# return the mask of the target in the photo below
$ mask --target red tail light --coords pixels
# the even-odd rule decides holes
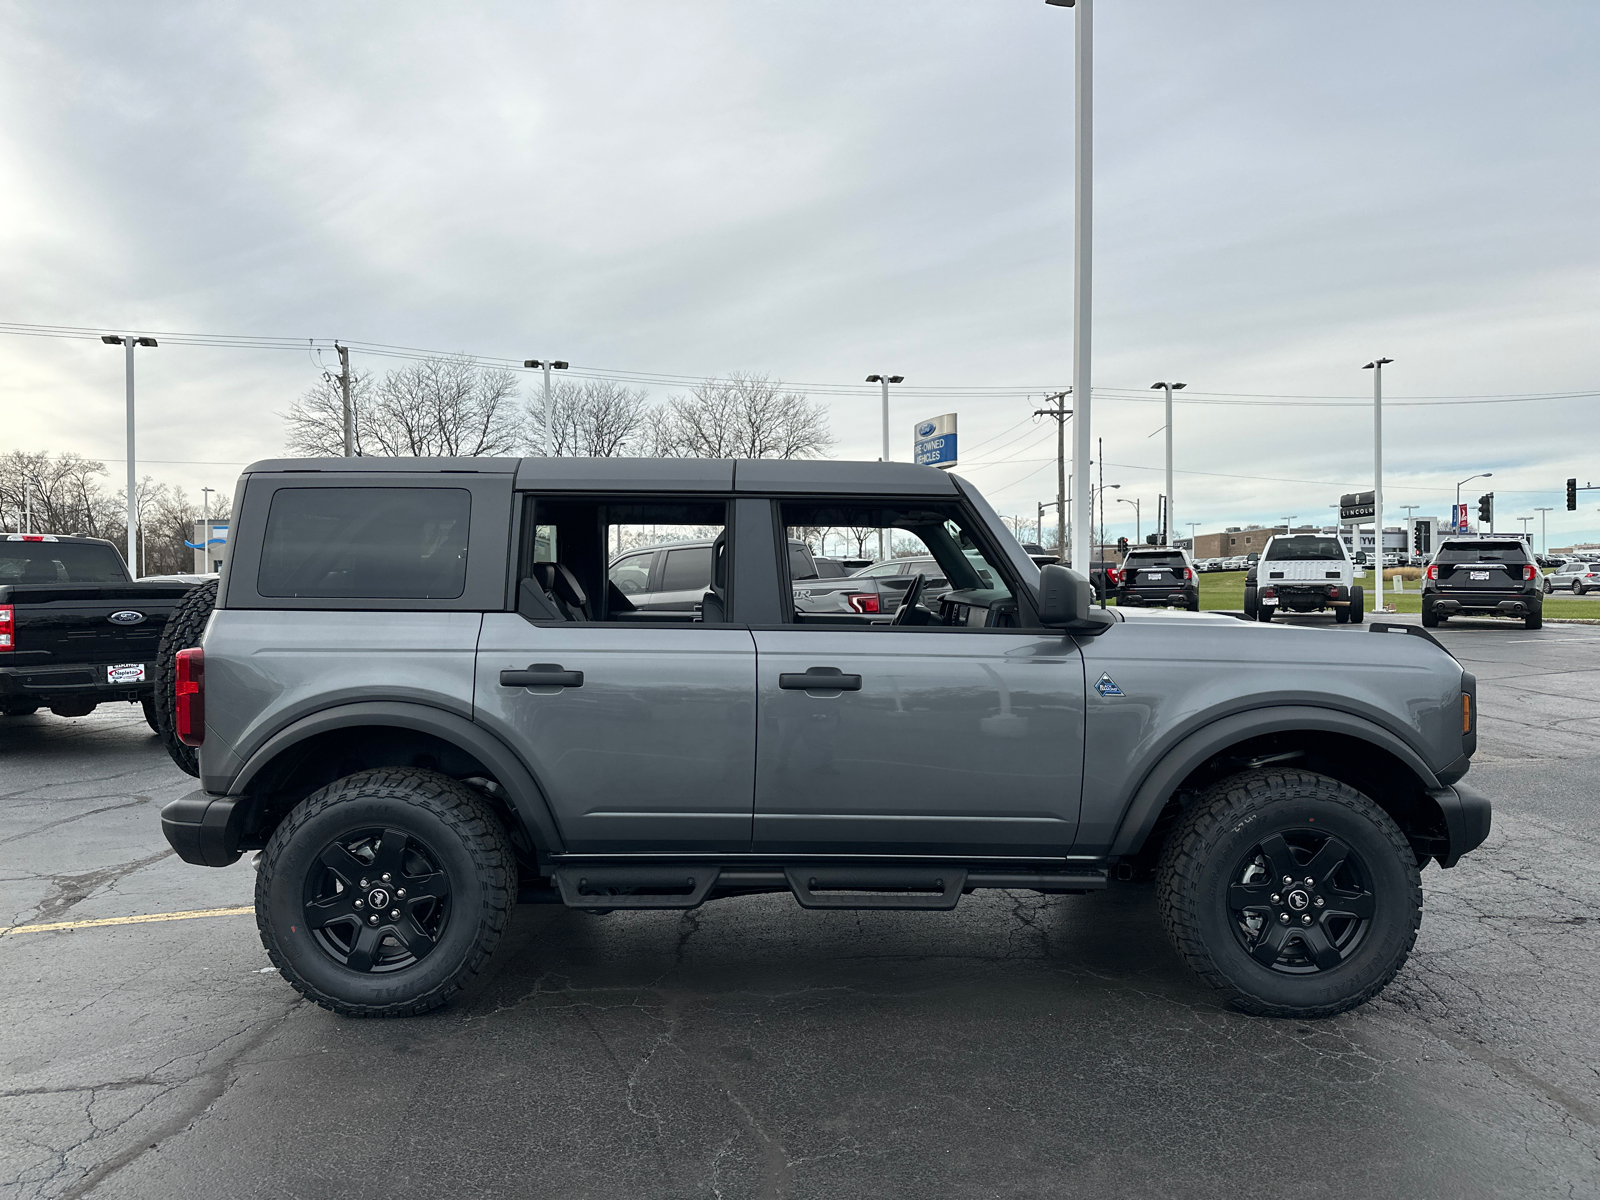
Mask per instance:
[[[0,605],[0,652],[8,652],[15,649],[15,642],[14,633],[15,627],[13,606],[8,605]]]
[[[1105,573],[1109,584],[1118,585],[1122,582],[1122,573],[1119,569],[1112,567],[1107,567]]]
[[[1195,577],[1194,571],[1188,567],[1184,569],[1183,577],[1186,581],[1193,580]]]
[[[175,731],[179,740],[186,745],[196,748],[202,744],[205,725],[204,686],[204,651],[200,647],[178,651],[175,664]]]
[[[880,610],[879,596],[871,593],[863,593],[861,594],[849,594],[845,596],[846,603],[853,612],[863,614],[878,614]]]
[[[1436,564],[1430,564],[1426,569],[1426,578],[1430,580],[1438,580],[1438,568]]]
[[[1538,578],[1539,572],[1537,567],[1532,564],[1524,564],[1524,581],[1532,581]]]

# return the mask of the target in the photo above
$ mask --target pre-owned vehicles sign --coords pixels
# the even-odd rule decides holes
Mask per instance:
[[[951,467],[957,464],[957,414],[951,413],[919,422],[914,427],[914,461],[920,465],[931,465],[939,467]]]

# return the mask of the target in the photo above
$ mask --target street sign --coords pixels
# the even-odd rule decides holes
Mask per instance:
[[[1363,524],[1371,522],[1375,516],[1375,496],[1373,491],[1343,494],[1340,503],[1340,522],[1346,524]]]
[[[953,467],[957,462],[957,414],[951,413],[919,422],[914,427],[914,461],[920,465],[931,465],[943,468]]]

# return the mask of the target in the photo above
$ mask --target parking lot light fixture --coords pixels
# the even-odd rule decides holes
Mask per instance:
[[[1166,517],[1163,531],[1163,543],[1170,544],[1173,539],[1171,531],[1175,528],[1173,519],[1174,503],[1173,427],[1172,394],[1174,390],[1180,390],[1186,388],[1186,383],[1161,381],[1151,384],[1151,390],[1163,389],[1165,394],[1165,403],[1166,499]]]
[[[134,347],[154,348],[159,344],[153,337],[129,335],[102,335],[101,342],[125,347],[126,427],[126,478],[127,564],[130,574],[136,576],[140,573],[137,563],[138,532],[136,479]]]
[[[871,383],[879,383],[881,387],[882,448],[881,461],[892,461],[890,449],[889,390],[889,385],[904,382],[904,376],[875,373],[867,376],[865,381]],[[879,530],[879,562],[887,557],[884,530]]]
[[[524,360],[524,367],[528,369],[543,369],[543,404],[545,419],[545,454],[548,458],[557,456],[555,433],[555,418],[551,377],[551,370],[565,370],[569,368],[569,362],[560,360],[533,360]]]
[[[1394,360],[1380,357],[1366,364],[1363,369],[1374,369],[1374,513],[1376,576],[1376,599],[1375,612],[1386,611],[1383,594],[1383,561],[1384,551],[1382,467],[1382,423],[1381,388],[1382,368]]]
[[[1119,503],[1129,503],[1136,508],[1136,533],[1135,544],[1142,544],[1142,523],[1141,502],[1139,498],[1116,498]]]
[[[1543,552],[1548,556],[1547,518],[1543,515],[1553,510],[1549,507],[1539,507],[1535,510],[1540,513],[1541,527],[1541,540],[1543,547]]]

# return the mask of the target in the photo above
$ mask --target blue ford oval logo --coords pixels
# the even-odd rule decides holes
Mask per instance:
[[[928,437],[932,435],[937,427],[935,423],[930,421],[920,424],[917,428],[917,433],[919,437]]]
[[[131,610],[122,610],[110,614],[107,619],[112,623],[123,625],[135,625],[141,623],[146,619],[146,615],[140,612]]]

